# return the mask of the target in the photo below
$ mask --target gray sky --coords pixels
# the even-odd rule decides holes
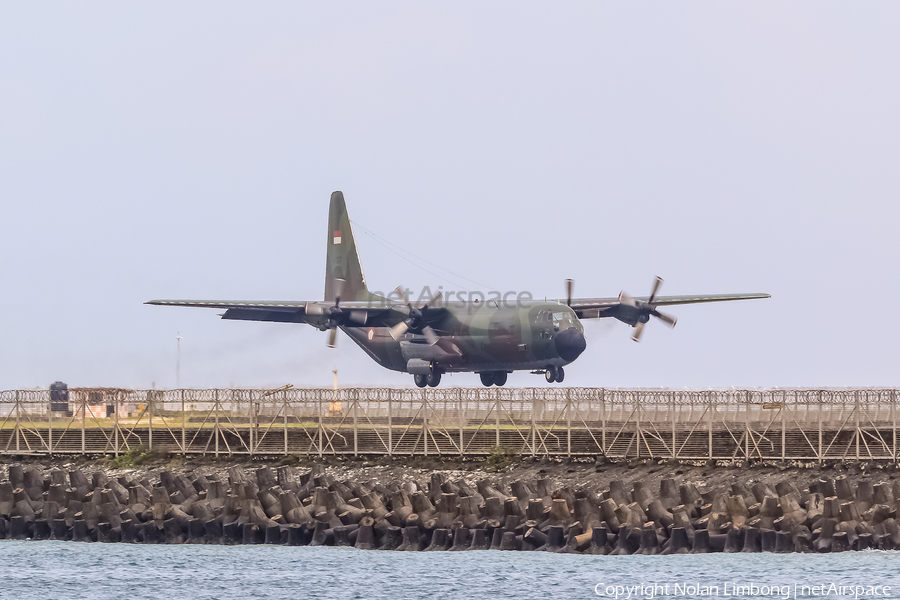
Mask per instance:
[[[337,351],[325,348],[326,335],[307,326],[220,321],[213,310],[144,306],[153,298],[321,299],[323,291],[327,204],[332,190],[343,190],[353,221],[420,258],[492,287],[558,298],[566,277],[575,278],[578,296],[646,295],[656,274],[666,279],[663,294],[769,292],[771,300],[671,308],[680,321],[673,331],[652,321],[639,345],[619,322],[588,322],[588,349],[567,371],[566,384],[590,386],[897,386],[897,226],[900,219],[900,39],[896,35],[900,5],[815,2],[728,3],[498,2],[394,3],[2,3],[0,16],[0,389],[46,386],[59,378],[72,386],[175,387],[176,331],[182,333],[182,383],[186,386],[331,385],[331,369],[339,368],[341,384],[410,385],[412,377],[381,369],[342,334]],[[417,266],[357,228],[357,242],[370,288],[453,286],[460,278],[427,265]],[[547,385],[535,375],[515,373],[508,385]],[[479,385],[475,374],[447,376],[443,385]]]

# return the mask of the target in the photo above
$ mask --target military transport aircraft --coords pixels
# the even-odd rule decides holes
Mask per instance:
[[[153,300],[146,304],[224,309],[223,319],[309,324],[328,333],[328,346],[334,348],[338,329],[342,330],[374,360],[388,369],[412,374],[417,387],[438,386],[443,373],[477,372],[485,386],[504,386],[511,371],[525,370],[544,375],[548,383],[563,382],[566,367],[587,348],[581,319],[613,317],[633,327],[633,339],[639,342],[644,326],[652,316],[672,328],[677,319],[657,310],[662,306],[749,299],[768,298],[768,294],[657,296],[662,280],[656,277],[649,297],[634,297],[623,292],[616,298],[572,298],[573,280],[566,280],[566,298],[553,301],[523,301],[521,295],[514,298],[481,299],[477,297],[444,302],[439,293],[425,302],[411,302],[401,286],[387,297],[369,292],[361,267],[343,195],[339,190],[331,195],[328,228],[324,301],[261,301]]]

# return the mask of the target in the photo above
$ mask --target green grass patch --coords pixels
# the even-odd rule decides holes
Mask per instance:
[[[518,461],[519,456],[515,451],[510,448],[500,445],[491,446],[490,452],[485,461],[485,470],[495,472],[501,471]]]
[[[142,446],[138,446],[121,453],[116,457],[107,459],[107,464],[110,468],[117,469],[126,469],[131,468],[145,464],[155,457],[153,452]]]

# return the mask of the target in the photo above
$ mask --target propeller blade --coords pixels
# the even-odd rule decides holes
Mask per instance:
[[[574,286],[574,279],[565,279],[566,294],[567,302],[566,301],[567,306],[571,306],[571,302],[573,294]]]
[[[402,301],[403,305],[409,305],[409,298],[405,288],[400,284],[394,291],[398,294]]]
[[[336,327],[329,330],[327,346],[330,348],[335,348],[336,346],[337,333],[338,329]]]
[[[634,329],[632,336],[632,340],[636,342],[640,342],[640,340],[645,324],[644,322],[638,322]]]
[[[663,282],[663,279],[657,276],[654,280],[650,296],[648,302],[652,304]]]
[[[408,330],[408,326],[405,321],[401,321],[401,322],[390,328],[389,332],[391,336],[395,341],[399,341],[406,333]]]
[[[625,292],[623,291],[619,294],[618,301],[619,303],[628,306],[632,307],[636,307],[635,299]]]
[[[345,279],[335,278],[333,284],[333,290],[335,298],[335,307],[339,304],[346,281]]]
[[[434,295],[433,295],[427,304],[427,306],[432,307],[440,307],[443,300],[441,291],[439,291]]]
[[[652,314],[659,319],[669,327],[674,327],[677,321],[678,320],[674,317],[665,313],[657,312],[659,311],[654,311]]]
[[[439,336],[436,333],[431,326],[426,326],[421,330],[427,340],[429,345],[433,345],[439,340]]]

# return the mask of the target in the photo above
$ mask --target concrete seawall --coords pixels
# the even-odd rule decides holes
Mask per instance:
[[[870,549],[900,549],[900,528],[896,520],[900,481],[862,479],[821,477],[800,488],[798,477],[786,477],[775,483],[752,482],[748,475],[729,485],[699,486],[684,479],[660,476],[653,487],[639,478],[631,486],[612,478],[603,485],[555,486],[546,478],[503,480],[497,477],[454,479],[433,471],[427,481],[391,479],[339,480],[318,464],[306,470],[288,466],[250,470],[231,466],[224,476],[175,474],[165,469],[152,479],[143,474],[111,476],[99,471],[89,476],[79,468],[38,470],[19,463],[8,466],[8,478],[0,483],[0,537],[10,539],[52,539],[88,542],[319,545],[402,551],[453,551],[482,549],[600,554],[658,554],[724,552],[833,552]]]

